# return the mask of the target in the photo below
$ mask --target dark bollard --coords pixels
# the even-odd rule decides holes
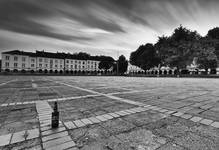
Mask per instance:
[[[52,113],[52,128],[58,128],[59,124],[59,115],[57,103],[56,101],[54,104],[54,111]]]

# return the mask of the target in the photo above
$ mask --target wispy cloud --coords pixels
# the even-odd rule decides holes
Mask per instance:
[[[119,50],[127,55],[141,44],[148,42],[156,42],[158,36],[165,34],[171,34],[176,27],[182,24],[191,29],[196,30],[204,36],[209,29],[219,25],[218,15],[219,13],[219,1],[215,0],[128,0],[56,0],[0,0],[0,38],[1,40],[0,49],[10,49],[14,48],[21,49],[36,49],[49,49],[55,51],[62,49],[63,50],[76,52],[79,48],[88,51],[86,52],[98,54],[98,49],[101,53],[105,51],[115,56]]]

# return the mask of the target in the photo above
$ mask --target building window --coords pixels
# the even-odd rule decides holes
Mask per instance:
[[[18,65],[17,63],[14,63],[14,64],[15,69]]]
[[[50,60],[50,63],[53,63],[53,60]]]
[[[60,60],[60,63],[62,63],[62,60]]]
[[[17,61],[18,59],[18,57],[16,55],[14,58],[14,61]]]
[[[9,67],[9,62],[6,62],[5,65],[7,67]]]
[[[77,65],[75,65],[75,69],[77,69]]]
[[[73,63],[73,61],[70,62]]]
[[[76,63],[77,63],[76,59],[75,62]]]
[[[45,67],[48,67],[48,64],[45,64]]]
[[[55,68],[57,68],[57,65],[55,65]]]
[[[68,68],[68,65],[66,65],[66,68]]]
[[[35,59],[31,59],[31,62],[34,63],[35,61]]]
[[[55,63],[58,63],[58,60],[55,60]]]
[[[66,60],[66,63],[69,63],[69,60]]]
[[[34,67],[34,64],[31,64],[31,67]]]
[[[85,64],[85,62],[82,63]]]
[[[22,68],[25,68],[25,64],[22,64]]]
[[[47,57],[46,59],[45,57],[44,62],[46,62],[47,64],[48,60]]]
[[[39,67],[42,67],[42,64],[39,64]]]
[[[62,65],[60,65],[60,68],[62,68]]]
[[[9,60],[10,58],[10,56],[6,56],[6,60]]]
[[[73,68],[73,65],[71,65],[71,68]]]
[[[22,61],[25,61],[27,59],[24,57],[22,57]]]
[[[41,59],[40,57],[39,62],[42,62],[42,58]]]
[[[79,64],[81,64],[81,61],[79,61]]]

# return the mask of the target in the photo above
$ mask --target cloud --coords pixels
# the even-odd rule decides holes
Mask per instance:
[[[86,48],[88,52],[93,52],[93,48],[98,49],[110,49],[111,53],[114,48],[116,53],[119,49],[125,49],[125,52],[135,50],[140,44],[144,44],[148,42],[155,43],[158,36],[171,34],[175,28],[181,24],[204,35],[206,34],[208,30],[218,25],[219,1],[215,0],[130,0],[0,0],[0,31],[9,31],[2,34],[0,34],[1,43],[0,48],[11,48],[15,47],[22,48],[29,48],[32,46],[44,49],[47,47],[56,51],[57,48],[70,49],[75,47]],[[16,37],[22,37],[23,42]],[[6,43],[9,39],[10,44]]]

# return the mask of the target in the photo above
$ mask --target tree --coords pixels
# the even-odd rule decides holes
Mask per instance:
[[[197,47],[198,41],[200,40],[201,36],[195,31],[191,31],[180,25],[180,27],[176,28],[171,36],[167,37],[163,36],[164,37],[159,37],[158,41],[155,45],[156,51],[158,51],[158,54],[161,60],[162,64],[168,66],[172,67],[176,67],[178,71],[181,69],[186,68],[187,65],[191,64],[192,61],[194,56],[194,52],[198,50]]]
[[[205,69],[206,74],[209,68],[212,69],[218,68],[217,67],[217,57],[214,52],[215,48],[214,50],[214,47],[210,47],[208,46],[206,47],[202,45],[202,46],[199,51],[197,55],[198,59],[197,58],[198,67],[201,69]]]
[[[99,69],[104,69],[105,71],[106,73],[107,71],[107,70],[111,68],[113,66],[113,62],[111,61],[101,61],[99,64]]]
[[[218,39],[219,41],[219,27],[215,27],[215,28],[209,30],[207,34],[207,37],[213,39]]]
[[[157,54],[153,45],[154,44],[147,43],[146,45],[142,45],[135,51],[131,53],[130,58],[130,63],[133,65],[135,65],[145,70],[149,69],[156,66],[160,63],[160,60]]]
[[[128,61],[126,59],[124,55],[121,55],[117,61],[117,64],[114,64],[114,71],[117,71],[117,69],[119,74],[124,74],[127,70],[128,65]]]

